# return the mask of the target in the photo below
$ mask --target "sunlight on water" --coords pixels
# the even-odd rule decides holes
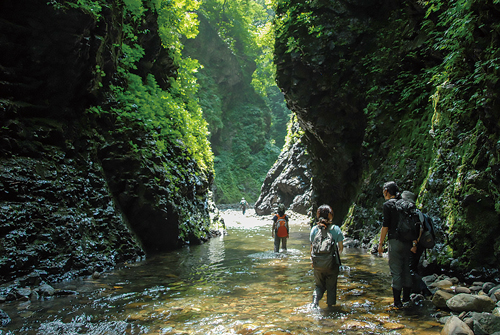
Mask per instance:
[[[7,328],[0,328],[0,334],[215,334],[311,334],[320,333],[367,334],[438,334],[442,327],[431,316],[434,311],[430,303],[400,311],[391,309],[390,277],[386,258],[373,256],[362,250],[348,249],[342,256],[343,264],[339,278],[338,305],[328,310],[324,300],[320,302],[321,310],[310,309],[313,285],[313,273],[309,259],[308,224],[291,221],[291,234],[286,252],[273,253],[273,241],[270,231],[270,218],[263,220],[248,216],[236,222],[227,222],[228,234],[214,239],[202,245],[186,247],[176,251],[151,257],[141,264],[134,264],[104,275],[98,280],[89,279],[63,283],[57,287],[79,291],[79,295],[48,299],[44,301],[5,304],[1,307],[10,315],[13,321]]]

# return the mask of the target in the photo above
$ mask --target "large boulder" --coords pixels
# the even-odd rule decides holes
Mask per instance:
[[[439,290],[433,295],[432,302],[437,308],[447,308],[447,301],[452,298],[454,294],[441,290]]]
[[[487,296],[481,295],[474,295],[470,294],[460,293],[447,300],[446,304],[449,309],[456,312],[472,311],[477,312],[491,312],[495,308],[495,304],[492,299]]]
[[[471,329],[472,329],[475,335],[481,335],[492,334],[500,331],[500,317],[489,313],[481,313],[473,312],[468,314],[464,320],[465,323],[472,325]]]
[[[441,335],[474,335],[474,332],[468,327],[466,323],[465,323],[457,317],[455,316],[451,316],[447,321],[441,332]]]

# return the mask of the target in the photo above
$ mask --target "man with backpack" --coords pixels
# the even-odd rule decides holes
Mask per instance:
[[[412,253],[410,257],[410,273],[412,280],[413,293],[423,294],[425,296],[431,296],[432,294],[422,279],[421,273],[417,272],[421,257],[425,250],[433,248],[435,241],[435,236],[432,219],[425,214],[423,214],[419,209],[418,212],[420,221],[418,225],[419,229],[419,235],[416,241],[416,246],[414,243],[411,249]],[[416,197],[414,193],[405,190],[401,195],[403,199],[412,203],[416,203]]]
[[[285,207],[282,203],[278,207],[278,213],[273,217],[272,236],[274,239],[274,252],[279,252],[280,244],[281,243],[282,248],[285,252],[287,249],[287,240],[289,237],[289,222],[288,224],[289,219],[285,212]]]
[[[418,219],[418,215],[415,210],[415,205],[405,200],[400,198],[399,188],[395,182],[391,181],[384,184],[383,189],[383,196],[386,201],[383,205],[383,224],[381,229],[378,250],[382,256],[384,241],[388,234],[389,244],[389,263],[392,279],[392,288],[395,307],[400,308],[403,306],[402,302],[408,302],[410,299],[412,284],[410,269],[411,248],[415,246],[418,238],[418,233],[416,223]],[[401,301],[401,293],[403,293],[403,298]]]
[[[337,278],[339,274],[339,268],[341,264],[340,258],[340,254],[343,250],[343,235],[340,229],[337,225],[332,224],[333,215],[333,211],[329,205],[323,205],[318,208],[317,213],[318,223],[311,229],[310,236],[312,265],[314,270],[315,288],[313,295],[313,308],[318,308],[318,305],[325,292],[327,292],[327,304],[329,307],[336,304]]]

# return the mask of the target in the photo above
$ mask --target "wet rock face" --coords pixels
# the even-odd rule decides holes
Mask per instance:
[[[35,269],[45,273],[47,280],[56,280],[108,269],[121,262],[142,257],[144,252],[126,224],[110,193],[105,176],[95,154],[95,147],[99,139],[85,119],[83,112],[98,97],[93,94],[92,72],[96,65],[97,51],[104,52],[103,40],[119,35],[113,30],[102,40],[94,37],[101,32],[92,17],[76,10],[56,11],[47,4],[34,1],[22,4],[14,1],[6,1],[1,4],[1,35],[5,47],[0,58],[2,84],[0,112],[2,125],[0,155],[0,229],[1,251],[0,266],[1,282],[32,273]],[[112,64],[111,59],[102,59],[102,69]]]
[[[0,260],[1,282],[10,280],[20,275],[29,273],[35,269],[45,271],[50,278],[55,278],[66,272],[77,274],[89,274],[95,269],[108,269],[125,260],[134,260],[144,254],[128,228],[116,207],[108,188],[106,179],[96,159],[88,152],[79,151],[79,155],[71,155],[68,149],[41,142],[45,133],[58,132],[50,126],[39,124],[33,129],[26,124],[26,130],[39,139],[32,157],[27,156],[32,149],[32,141],[10,137],[24,155],[13,155],[1,157],[0,181],[0,235],[2,256]],[[59,137],[64,137],[64,133],[59,133]]]
[[[369,27],[374,24],[373,20],[384,20],[379,3],[374,1],[349,1],[347,2],[315,2],[309,6],[295,2],[291,4],[280,4],[277,10],[278,17],[285,17],[288,9],[294,8],[297,12],[290,13],[295,18],[299,17],[301,12],[311,11],[315,26],[323,26],[333,33],[328,37],[312,38],[306,25],[300,20],[295,19],[286,22],[278,29],[276,45],[277,81],[284,93],[289,107],[297,115],[299,123],[305,131],[306,142],[311,161],[314,195],[313,203],[329,203],[338,217],[342,217],[347,213],[349,201],[355,196],[362,171],[362,150],[361,145],[365,133],[366,119],[363,110],[365,103],[363,88],[364,83],[362,59],[371,49],[370,36],[366,35],[364,29],[349,29],[352,25]],[[300,46],[291,50],[289,40],[296,40]]]
[[[0,59],[0,284],[39,271],[47,282],[108,270],[119,263],[143,258],[146,252],[175,249],[184,243],[198,243],[208,237],[209,211],[208,191],[211,181],[176,143],[166,143],[170,151],[162,156],[156,152],[155,141],[136,125],[120,123],[109,115],[97,116],[85,113],[86,108],[101,103],[111,79],[116,77],[117,50],[121,37],[122,12],[119,6],[104,8],[99,23],[90,15],[75,9],[57,10],[45,2],[5,0],[0,3],[0,37],[2,48]],[[167,88],[165,78],[174,74],[172,62],[163,51],[157,33],[139,38],[146,53],[136,72],[145,76],[149,68],[156,77],[160,86]],[[156,20],[151,14],[143,24],[151,31],[156,32]],[[97,65],[107,76],[96,74]]]
[[[211,176],[205,176],[195,163],[184,150],[173,143],[168,147],[169,152],[164,155],[155,155],[154,150],[150,149],[152,154],[146,161],[140,152],[134,152],[130,142],[147,151],[149,146],[154,148],[154,139],[149,135],[139,130],[131,131],[127,134],[117,134],[98,150],[98,156],[111,193],[117,206],[126,219],[132,231],[136,234],[145,250],[149,253],[175,249],[187,242],[198,243],[202,240],[206,240],[210,235],[209,231],[211,206],[208,196]],[[164,166],[169,166],[168,171]]]
[[[92,68],[88,61],[96,52],[99,47],[100,43],[93,38],[90,32],[96,30],[96,25],[92,17],[76,10],[56,13],[52,7],[43,2],[30,1],[22,3],[11,0],[5,0],[0,5],[2,21],[0,25],[4,51],[0,56],[2,84],[2,98],[7,98],[35,105],[25,109],[24,113],[39,117],[43,115],[68,114],[74,113],[75,105],[69,106],[73,103],[79,102],[80,108],[84,108],[80,102],[89,99],[88,91],[92,76]],[[40,99],[45,96],[45,100]]]
[[[500,174],[498,153],[500,146],[499,114],[485,112],[494,109],[498,100],[496,87],[490,91],[486,82],[480,83],[480,89],[470,82],[463,86],[471,95],[459,93],[464,105],[458,110],[453,106],[458,97],[450,94],[463,79],[470,78],[474,70],[467,68],[453,74],[454,82],[443,92],[439,86],[430,85],[431,75],[440,71],[452,54],[427,47],[436,43],[432,31],[427,31],[424,26],[440,27],[447,24],[437,16],[426,16],[428,8],[421,1],[348,1],[278,1],[275,57],[278,84],[285,94],[288,106],[296,114],[305,134],[305,142],[311,161],[313,196],[311,200],[313,207],[325,202],[332,205],[337,219],[343,220],[347,231],[368,247],[380,230],[382,222],[382,187],[385,182],[395,180],[401,189],[417,193],[419,207],[434,220],[438,243],[431,252],[429,262],[464,273],[476,268],[496,269],[499,261],[497,236],[500,229],[499,196]],[[464,55],[464,64],[473,64],[479,59],[489,59],[491,39],[496,35],[475,30],[470,40],[480,46],[471,46],[468,41],[458,41],[460,50],[475,50]],[[477,26],[491,27],[490,19],[499,14],[495,8],[478,6],[471,8],[470,16],[477,18]],[[476,104],[470,101],[472,96],[492,96],[487,102]],[[454,257],[441,257],[450,246]],[[437,94],[442,98],[433,105],[431,99]]]
[[[311,208],[311,197],[312,189],[311,182],[310,159],[307,154],[304,144],[299,140],[286,150],[282,151],[276,162],[268,173],[262,186],[260,197],[256,202],[254,207],[257,215],[268,215],[276,212],[278,204],[283,204],[289,209],[301,214],[310,214]]]

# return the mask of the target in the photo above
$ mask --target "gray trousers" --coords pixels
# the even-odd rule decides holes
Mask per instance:
[[[333,269],[326,270],[322,270],[314,269],[314,277],[316,286],[313,295],[313,302],[317,303],[321,300],[326,290],[327,294],[327,305],[336,305],[336,300],[337,280],[339,273],[339,265],[334,265]]]
[[[391,273],[392,279],[392,289],[400,290],[404,287],[412,287],[412,280],[410,270],[410,263],[412,242],[403,242],[397,239],[389,239],[389,265]]]
[[[287,238],[285,237],[282,238],[278,237],[276,233],[275,232],[274,245],[274,252],[279,252],[280,245],[280,241],[281,243],[282,249],[286,251],[287,249]]]

